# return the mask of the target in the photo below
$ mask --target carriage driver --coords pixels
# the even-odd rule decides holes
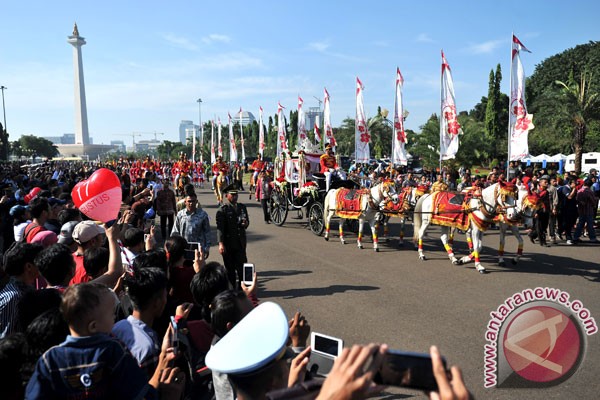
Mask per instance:
[[[330,144],[327,144],[325,148],[326,153],[320,157],[320,172],[324,174],[326,179],[326,192],[329,191],[332,175],[337,175],[340,179],[345,179],[344,175],[341,169],[338,165],[331,146]]]

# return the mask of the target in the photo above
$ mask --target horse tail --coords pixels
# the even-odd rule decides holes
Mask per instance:
[[[418,240],[418,235],[420,228],[422,224],[422,208],[423,200],[426,196],[422,196],[417,202],[415,206],[413,217],[413,239],[416,243]]]
[[[330,196],[337,190],[331,190],[327,192],[324,200],[323,211],[323,221],[326,221],[327,217],[329,213],[330,201]]]

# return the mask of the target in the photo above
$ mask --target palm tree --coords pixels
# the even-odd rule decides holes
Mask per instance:
[[[589,124],[591,121],[600,119],[600,98],[599,93],[590,91],[592,80],[592,74],[585,71],[581,73],[579,82],[575,80],[572,72],[567,82],[555,81],[559,88],[559,98],[557,104],[557,116],[569,120],[573,128],[573,136],[572,141],[575,153],[575,172],[580,175],[581,169],[582,156]]]

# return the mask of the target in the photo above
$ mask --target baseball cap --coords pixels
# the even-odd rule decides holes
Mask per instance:
[[[52,245],[54,244],[58,241],[56,233],[53,232],[48,230],[43,231],[39,232],[32,238],[31,243],[38,243],[42,245],[43,247],[47,247]]]
[[[60,234],[58,237],[58,243],[69,245],[73,243],[73,237],[72,237],[75,226],[79,224],[79,221],[69,221],[62,225],[60,232]]]
[[[235,326],[218,342],[210,350],[205,357],[206,365],[213,371],[229,374],[242,375],[257,373],[272,362],[291,356],[286,346],[289,330],[287,319],[280,306],[272,302],[265,302],[255,308]]]
[[[9,211],[10,216],[14,217],[20,215],[30,208],[28,207],[30,206],[16,205],[12,206]]]
[[[105,229],[92,221],[82,221],[77,224],[74,229],[72,235],[73,240],[79,244],[85,243],[89,241],[98,235],[105,233]]]

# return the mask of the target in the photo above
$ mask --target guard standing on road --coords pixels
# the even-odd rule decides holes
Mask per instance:
[[[247,210],[245,205],[237,202],[238,196],[237,187],[233,184],[228,186],[223,190],[225,197],[221,206],[218,210],[216,216],[218,248],[223,258],[223,262],[227,270],[229,279],[234,287],[239,287],[236,278],[236,272],[241,282],[243,276],[242,271],[244,262],[247,262],[246,249],[246,230],[249,225],[249,219]]]

